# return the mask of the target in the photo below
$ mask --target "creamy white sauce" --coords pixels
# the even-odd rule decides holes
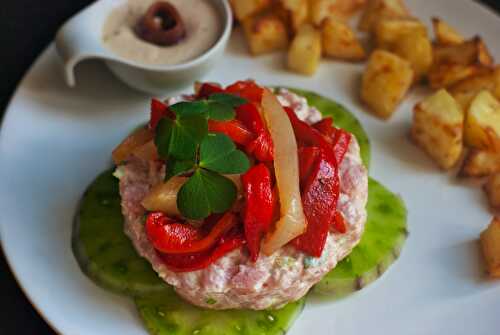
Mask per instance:
[[[151,65],[170,65],[184,63],[201,55],[214,45],[222,33],[222,19],[217,11],[209,1],[203,0],[169,0],[179,13],[184,23],[186,31],[186,37],[175,45],[163,47],[152,44],[141,39],[135,34],[135,27],[137,23],[156,0],[129,0],[127,4],[119,7],[111,12],[104,25],[102,33],[102,37],[105,47],[123,58],[140,63]]]

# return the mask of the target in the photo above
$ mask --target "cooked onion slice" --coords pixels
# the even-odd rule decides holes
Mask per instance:
[[[180,213],[177,207],[177,196],[178,192],[182,186],[188,179],[184,177],[171,177],[167,182],[158,184],[153,187],[148,195],[143,199],[141,203],[146,210],[151,211],[160,211],[164,213],[169,216],[180,216]]]
[[[299,185],[299,170],[297,145],[293,129],[286,113],[275,96],[269,90],[265,90],[262,101],[263,113],[274,144],[274,166],[280,202],[280,218],[272,231],[268,233],[263,242],[262,249],[265,254],[269,255],[282,247],[296,237],[304,233],[307,225],[303,210]]]

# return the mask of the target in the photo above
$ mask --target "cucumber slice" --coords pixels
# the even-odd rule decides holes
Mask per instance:
[[[314,292],[340,297],[361,289],[372,282],[383,274],[394,261],[398,258],[408,234],[406,223],[407,211],[402,200],[375,180],[369,179],[369,195],[367,207],[368,218],[366,224],[364,233],[358,246],[314,287]]]
[[[323,117],[332,117],[334,121],[335,126],[346,130],[355,135],[360,147],[360,153],[363,161],[366,167],[369,167],[371,157],[370,146],[370,141],[366,132],[356,117],[346,108],[340,104],[332,100],[309,91],[293,88],[286,88],[289,90],[306,98],[310,106],[314,106],[320,111]]]
[[[177,296],[173,290],[158,295],[136,298],[135,301],[140,315],[150,333],[157,335],[231,335],[235,334],[258,335],[283,335],[289,329],[304,307],[304,299],[289,304],[278,310],[261,311],[245,310],[210,310],[197,307],[186,302]]]
[[[79,210],[76,215],[73,230],[72,244],[73,252],[82,270],[86,274],[97,284],[118,293],[134,296],[168,290],[168,286],[155,274],[148,262],[137,254],[129,238],[123,233],[123,218],[121,213],[120,198],[118,184],[118,180],[112,175],[112,171],[107,171],[100,175],[89,187],[82,198]]]

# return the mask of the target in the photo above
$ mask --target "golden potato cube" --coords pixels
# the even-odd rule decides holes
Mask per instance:
[[[460,81],[471,76],[481,73],[483,68],[477,65],[469,65],[469,66],[454,64],[442,64],[438,66],[432,65],[428,73],[429,86],[433,89],[447,88]]]
[[[251,53],[255,55],[258,55],[286,49],[288,42],[288,32],[285,23],[277,16],[273,14],[266,14],[248,18],[243,21],[243,27],[245,34]]]
[[[315,25],[319,27],[323,22],[324,18],[331,18],[342,21],[346,21],[350,18],[359,10],[366,4],[366,0],[309,0],[310,6],[310,14],[311,22]]]
[[[500,278],[500,219],[494,218],[487,229],[481,233],[480,238],[481,245],[483,254],[488,272],[490,276],[496,278]]]
[[[439,18],[433,17],[432,22],[434,32],[436,39],[437,44],[449,45],[453,45],[460,44],[465,42],[465,38],[460,34],[452,27],[446,23],[446,22]]]
[[[480,37],[476,37],[475,40],[478,46],[479,52],[479,63],[484,65],[487,66],[493,66],[495,62],[494,59],[485,43],[484,42]]]
[[[418,82],[425,76],[426,76],[433,62],[432,44],[428,37],[416,32],[404,35],[396,41],[392,49],[393,52],[403,58],[410,62],[414,73],[414,82]]]
[[[464,111],[468,110],[470,104],[477,94],[483,90],[491,91],[495,96],[497,87],[500,88],[500,66],[495,69],[484,68],[480,73],[466,78],[453,85],[449,89],[449,91],[461,106]],[[496,97],[500,99],[500,95]]]
[[[230,0],[231,7],[236,18],[241,21],[260,12],[264,9],[270,6],[272,1],[270,0]]]
[[[471,77],[465,79],[455,84],[448,89],[452,95],[459,93],[469,92],[472,93],[478,93],[483,90],[493,91],[496,85],[500,84],[500,66],[495,69],[485,69],[484,73],[481,73]]]
[[[383,19],[398,18],[407,18],[411,17],[411,16],[403,0],[368,0],[367,4],[364,11],[359,24],[359,28],[361,31],[370,32],[374,29],[378,21]]]
[[[302,24],[306,23],[309,17],[309,5],[308,0],[279,0],[279,4],[284,10],[288,21],[291,27],[292,31],[296,32]]]
[[[313,75],[318,67],[322,52],[321,47],[321,33],[311,25],[307,24],[301,27],[292,41],[288,54],[288,68],[293,71],[306,75]]]
[[[429,156],[443,169],[449,169],[456,165],[460,158],[463,150],[463,112],[458,104],[450,94],[443,89],[414,106],[414,115],[411,133],[412,138],[416,144],[426,151]]]
[[[485,177],[496,173],[500,173],[500,153],[498,152],[481,150],[475,149],[471,149],[468,153],[464,161],[464,163],[460,172],[460,176],[465,177]]]
[[[488,91],[484,90],[477,95],[471,103],[466,116],[465,125],[465,143],[469,146],[480,149],[500,152],[500,102]]]
[[[377,48],[388,49],[389,51],[396,41],[398,41],[403,36],[407,34],[421,35],[427,38],[427,29],[422,22],[414,19],[382,19],[384,20],[379,20],[374,29],[375,40]]]
[[[362,81],[361,98],[370,108],[375,115],[383,119],[389,118],[395,111],[397,107],[406,94],[412,83],[413,79],[413,71],[409,62],[394,54],[384,50],[375,50],[371,55],[368,62],[367,68],[364,73]]]
[[[322,28],[322,37],[323,53],[327,56],[350,61],[360,61],[366,59],[366,53],[355,33],[348,25],[344,23],[331,18],[328,18],[323,21]]]

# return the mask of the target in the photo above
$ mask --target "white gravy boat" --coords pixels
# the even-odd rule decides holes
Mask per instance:
[[[122,57],[110,51],[103,45],[102,34],[103,27],[109,14],[116,8],[126,4],[128,0],[98,0],[67,21],[57,33],[55,41],[57,50],[63,62],[65,80],[70,87],[75,86],[75,66],[80,62],[87,59],[101,59],[117,77],[131,87],[150,94],[161,95],[170,90],[177,90],[191,84],[209,71],[217,59],[221,58],[230,36],[233,21],[232,12],[227,0],[210,0],[218,12],[221,19],[222,32],[219,38],[213,46],[195,59],[177,65],[147,65],[135,62]]]

